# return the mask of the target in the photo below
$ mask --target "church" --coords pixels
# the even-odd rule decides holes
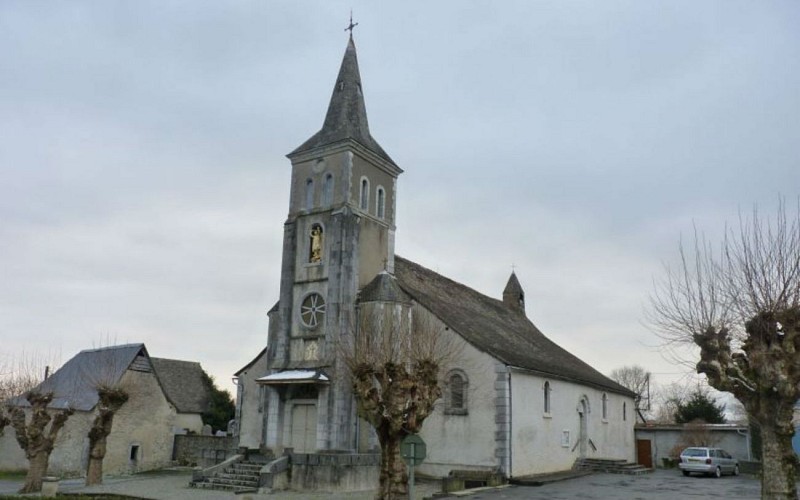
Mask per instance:
[[[370,134],[355,45],[351,33],[321,130],[287,155],[292,164],[290,204],[284,229],[279,300],[269,311],[268,339],[265,349],[235,374],[238,380],[237,413],[239,448],[280,456],[288,452],[310,454],[363,454],[376,451],[377,441],[369,425],[357,417],[355,400],[336,341],[350,330],[365,302],[408,303],[412,309],[432,315],[442,326],[442,335],[454,335],[465,347],[443,376],[444,395],[424,424],[421,436],[427,444],[427,459],[416,471],[433,476],[444,476],[453,470],[496,471],[508,478],[570,469],[579,458],[591,457],[635,461],[634,394],[549,340],[525,315],[525,292],[513,271],[500,298],[492,298],[395,254],[395,213],[401,190],[397,181],[403,171]]]

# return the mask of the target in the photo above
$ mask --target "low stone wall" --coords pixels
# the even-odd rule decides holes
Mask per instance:
[[[322,491],[337,492],[373,490],[379,482],[380,460],[380,455],[376,454],[303,454],[293,453],[290,455],[291,469],[290,489],[298,491]]]
[[[223,437],[195,435],[175,435],[173,451],[173,460],[182,465],[198,466],[204,468],[210,467],[222,462],[236,451],[236,445],[235,438],[227,436]]]

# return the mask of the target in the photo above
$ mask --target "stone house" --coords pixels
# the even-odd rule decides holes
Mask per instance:
[[[150,358],[144,344],[129,344],[82,351],[66,363],[39,386],[41,391],[54,393],[52,408],[72,407],[75,411],[59,434],[49,464],[49,471],[56,475],[79,476],[84,474],[88,463],[88,432],[93,420],[98,399],[96,388],[98,384],[124,387],[129,393],[129,400],[115,416],[112,431],[107,440],[107,454],[104,460],[104,474],[119,474],[159,468],[171,464],[175,434],[202,430],[201,405],[205,389],[194,374],[201,369],[198,363]],[[24,454],[16,442],[14,430],[9,426],[0,437],[0,469],[24,469],[28,466]],[[27,406],[27,402],[17,398],[19,406]],[[190,375],[186,380],[180,379],[184,375]]]
[[[634,423],[634,394],[597,371],[547,338],[525,315],[524,292],[516,275],[512,273],[499,300],[485,295],[394,253],[399,167],[370,134],[354,42],[350,36],[322,129],[288,155],[292,168],[289,215],[285,224],[279,300],[269,312],[269,329],[266,348],[236,374],[238,378],[237,410],[240,447],[274,453],[334,454],[338,456],[375,451],[377,442],[370,426],[356,417],[354,400],[337,344],[342,337],[350,334],[360,311],[368,307],[406,308],[413,314],[427,314],[437,321],[443,334],[464,345],[460,356],[444,375],[446,390],[434,413],[426,420],[421,435],[427,443],[428,457],[418,471],[441,476],[456,468],[498,471],[508,477],[570,469],[581,456],[635,460]]]

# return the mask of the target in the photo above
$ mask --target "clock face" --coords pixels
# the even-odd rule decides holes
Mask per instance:
[[[300,309],[300,317],[302,322],[306,327],[315,328],[320,324],[321,324],[324,318],[326,305],[322,296],[317,293],[311,293],[303,299]]]

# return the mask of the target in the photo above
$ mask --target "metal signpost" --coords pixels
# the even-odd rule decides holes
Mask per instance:
[[[401,456],[409,467],[409,499],[414,500],[415,496],[414,485],[415,485],[414,476],[414,467],[422,463],[426,456],[426,444],[418,435],[412,434],[405,437],[401,442]]]

